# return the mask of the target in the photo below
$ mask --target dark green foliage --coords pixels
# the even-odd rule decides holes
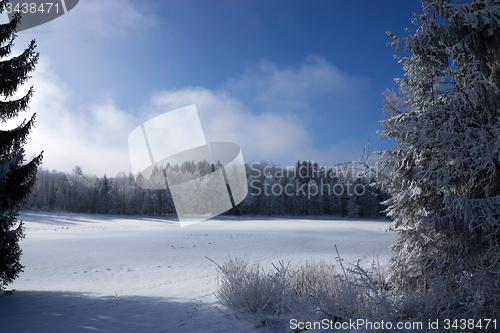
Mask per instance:
[[[37,169],[42,159],[42,153],[26,164],[23,147],[35,121],[35,114],[28,121],[24,121],[14,129],[0,132],[0,291],[17,277],[23,268],[19,261],[22,252],[19,246],[19,240],[24,237],[24,227],[22,221],[17,220],[20,203],[27,198],[36,179]],[[21,55],[0,62],[0,95],[4,97],[4,101],[0,101],[0,121],[4,123],[11,119],[16,118],[21,111],[25,111],[33,94],[33,86],[22,98],[15,100],[10,100],[20,86],[30,78],[29,73],[33,71],[38,60],[38,55],[35,51],[36,45],[34,39]],[[21,17],[17,15],[9,24],[0,25],[0,59],[10,55],[15,37],[15,30]],[[0,13],[2,12],[7,1],[0,1]]]

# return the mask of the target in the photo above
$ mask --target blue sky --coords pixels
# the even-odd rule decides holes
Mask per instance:
[[[376,131],[381,129],[379,121],[385,118],[381,107],[383,90],[398,88],[392,79],[403,76],[403,67],[393,58],[395,51],[386,45],[391,39],[384,34],[389,30],[400,36],[408,35],[403,28],[412,28],[413,12],[422,12],[419,0],[343,1],[335,0],[284,1],[262,0],[172,0],[168,1],[136,0],[82,0],[74,9],[56,20],[19,33],[15,43],[16,55],[34,38],[37,42],[41,60],[28,85],[35,85],[35,94],[26,117],[36,111],[38,121],[27,146],[28,157],[44,149],[44,168],[67,171],[79,164],[86,173],[115,175],[118,171],[131,171],[127,145],[128,134],[141,123],[159,114],[187,105],[196,104],[207,140],[233,142],[240,145],[246,162],[263,160],[289,165],[298,159],[308,159],[326,165],[359,158],[368,139],[375,150],[388,148],[391,142],[381,142]]]

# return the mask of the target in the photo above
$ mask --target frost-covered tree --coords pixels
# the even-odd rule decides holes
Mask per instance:
[[[98,188],[98,197],[96,207],[96,212],[100,214],[106,214],[109,212],[110,204],[111,206],[110,199],[110,190],[112,186],[112,182],[108,179],[106,175],[105,174],[100,182],[99,181]]]
[[[397,288],[413,288],[448,296],[436,298],[465,318],[465,313],[478,314],[500,308],[500,40],[500,2],[489,0],[456,3],[442,0],[423,0],[423,14],[416,16],[414,23],[418,26],[413,35],[403,39],[388,33],[394,40],[390,44],[398,50],[404,45],[410,56],[400,58],[405,70],[405,77],[398,80],[400,93],[386,92],[384,110],[391,117],[383,122],[382,137],[394,139],[397,146],[383,152],[383,165],[393,178],[389,186],[393,197],[387,212],[394,221],[392,227],[400,236],[393,249],[398,252],[392,262],[392,283]]]
[[[360,216],[359,214],[360,208],[359,204],[357,203],[356,196],[354,195],[350,195],[348,199],[347,206],[347,216],[350,218],[356,218]]]
[[[25,153],[23,147],[32,128],[35,120],[35,114],[28,121],[24,121],[12,130],[0,130],[0,291],[17,277],[23,267],[19,261],[22,252],[19,245],[19,240],[24,237],[24,227],[22,221],[17,220],[21,202],[28,196],[35,181],[37,169],[42,159],[41,154],[28,162],[25,159]],[[11,99],[19,87],[29,79],[29,73],[33,71],[38,60],[38,55],[35,51],[36,45],[34,39],[22,54],[0,62],[0,93],[4,98],[0,103],[0,121],[4,123],[18,116],[19,112],[27,110],[30,99],[33,93],[33,87],[22,97],[18,99]],[[16,15],[10,23],[0,25],[0,58],[10,57],[12,49],[16,28],[20,21],[20,15]],[[2,13],[7,1],[0,1],[0,13]]]

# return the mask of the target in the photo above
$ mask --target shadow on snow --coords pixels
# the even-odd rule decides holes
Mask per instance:
[[[119,333],[128,332],[164,332],[189,333],[214,331],[221,332],[247,331],[250,323],[235,320],[204,303],[187,300],[175,300],[158,297],[128,296],[114,296],[98,297],[76,292],[42,291],[17,291],[10,295],[5,294],[0,297],[0,312],[2,316],[1,331],[5,333],[24,332],[50,333],[85,332],[115,332]]]

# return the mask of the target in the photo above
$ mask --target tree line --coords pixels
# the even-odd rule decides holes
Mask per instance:
[[[390,198],[387,194],[370,185],[377,176],[376,171],[369,174],[359,171],[355,166],[347,164],[335,167],[324,167],[309,161],[298,161],[295,166],[285,168],[280,165],[264,162],[254,162],[245,164],[249,194],[243,202],[224,214],[229,215],[259,215],[276,216],[333,215],[351,217],[378,218],[384,216],[382,202]],[[39,170],[36,182],[29,197],[24,201],[22,208],[28,210],[38,210],[86,213],[164,216],[176,214],[175,205],[167,185],[167,189],[143,189],[136,182],[133,174],[119,173],[114,177],[86,175],[78,165],[69,173],[60,171],[44,169]],[[167,166],[169,173],[177,173],[181,176],[186,173],[205,175],[208,163],[198,163],[186,162],[181,165]]]

